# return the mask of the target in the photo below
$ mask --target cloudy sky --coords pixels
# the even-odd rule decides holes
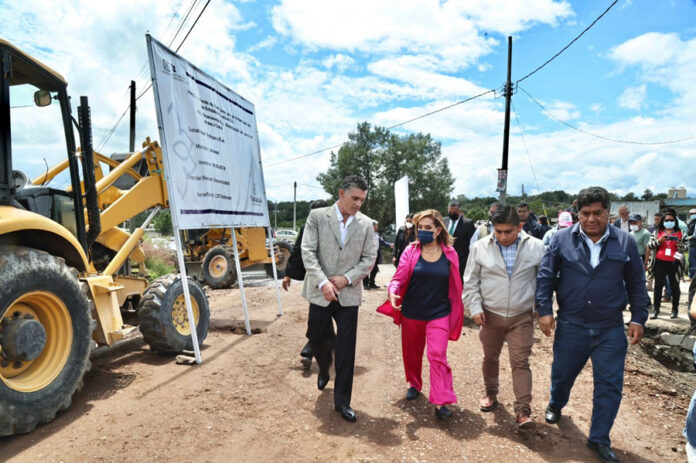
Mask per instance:
[[[325,196],[314,177],[328,167],[329,151],[291,162],[283,162],[342,142],[360,120],[390,126],[503,85],[506,69],[508,35],[513,36],[513,81],[520,80],[571,41],[611,4],[611,0],[408,0],[354,0],[350,2],[325,0],[238,1],[212,0],[182,47],[179,54],[216,77],[255,104],[269,200],[292,200],[292,181],[298,181],[298,198],[309,199]],[[696,6],[695,0],[621,0],[566,52],[523,82],[514,96],[508,193],[537,192],[533,171],[541,191],[559,189],[574,192],[590,184],[599,184],[617,192],[665,191],[670,186],[684,186],[696,197],[696,139],[674,144],[627,144],[600,139],[561,124],[553,117],[605,138],[651,143],[696,137]],[[128,106],[128,83],[134,78],[140,91],[149,84],[145,32],[176,48],[207,1],[199,0],[78,1],[0,0],[1,37],[27,51],[65,76],[74,102],[81,94],[91,97],[95,144],[106,154],[128,150],[127,116],[104,144],[108,131]],[[496,92],[400,127],[399,133],[425,132],[441,142],[456,179],[454,194],[495,195],[496,171],[501,163],[504,101]],[[65,158],[64,144],[54,107],[37,114],[30,108],[14,108],[13,123],[21,122],[22,130],[14,132],[15,166],[33,176],[45,171],[44,156],[51,165]],[[152,91],[138,101],[137,139],[158,138]],[[551,115],[546,114],[527,94],[539,101]]]

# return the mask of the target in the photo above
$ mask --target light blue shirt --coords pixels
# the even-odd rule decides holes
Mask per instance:
[[[604,241],[608,238],[609,234],[608,224],[605,232],[601,238],[595,243],[592,239],[587,236],[580,226],[580,234],[584,239],[588,246],[590,251],[590,265],[594,268],[599,264],[600,258],[601,249]]]
[[[496,243],[501,252],[503,259],[505,263],[508,274],[510,278],[515,264],[518,245],[521,239],[519,235],[518,236],[514,243],[508,246],[505,246],[500,243],[494,235],[493,236],[494,242]]]

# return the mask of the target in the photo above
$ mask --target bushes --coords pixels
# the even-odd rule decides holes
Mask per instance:
[[[154,244],[151,240],[147,239],[142,244],[142,248],[145,255],[146,277],[151,281],[159,277],[167,274],[176,272],[176,257],[174,253],[163,245]]]

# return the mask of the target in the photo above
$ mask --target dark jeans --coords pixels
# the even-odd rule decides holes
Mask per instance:
[[[553,358],[551,378],[551,394],[550,405],[559,411],[568,403],[570,392],[576,378],[590,357],[592,362],[594,384],[593,407],[589,437],[590,441],[610,446],[609,434],[619,409],[622,395],[625,360],[628,342],[623,326],[604,329],[590,329],[558,319],[553,348]]]
[[[679,267],[679,261],[665,261],[657,259],[656,258],[653,270],[655,280],[654,283],[654,288],[653,301],[654,309],[660,311],[662,292],[663,288],[667,279],[669,280],[671,291],[672,289],[672,310],[677,311],[679,306],[680,292],[679,281],[677,278],[677,274]]]
[[[350,405],[354,372],[355,354],[358,314],[358,306],[343,307],[337,302],[331,302],[328,307],[323,307],[310,303],[307,335],[322,376],[328,375],[332,361],[331,348],[331,335],[333,331],[333,325],[332,318],[336,323],[336,330],[335,347],[336,363],[335,367],[336,373],[334,392],[334,402],[335,406]]]
[[[693,279],[696,275],[696,247],[694,246],[690,246],[689,250],[688,267],[688,274],[691,279]]]

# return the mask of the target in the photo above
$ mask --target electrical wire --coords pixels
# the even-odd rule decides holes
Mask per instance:
[[[559,56],[564,52],[578,40],[591,28],[612,8],[618,3],[618,0],[614,0],[607,8],[604,12],[597,17],[594,21],[577,36],[570,42],[558,52],[541,65],[520,79],[516,81],[516,85],[523,81],[542,69],[543,68]]]
[[[522,90],[530,99],[532,101],[538,105],[547,117],[575,130],[603,140],[617,143],[637,145],[663,145],[680,143],[696,139],[696,135],[686,137],[677,139],[668,140],[653,142],[647,142],[619,139],[603,136],[578,127],[555,116],[527,91],[519,85],[518,89]]]
[[[435,114],[478,98],[490,93],[495,93],[495,89],[491,89],[468,98],[418,116],[413,118],[385,128],[389,130],[400,127],[409,123]],[[266,165],[265,167],[269,168],[295,161],[322,153],[326,151],[341,147],[344,143],[340,143],[311,152],[278,162]]]
[[[186,34],[174,52],[178,52],[187,39],[211,1],[212,0],[208,0],[201,10]],[[99,145],[98,152],[103,148],[115,131],[123,118],[130,108],[129,104],[126,109],[117,121],[107,133],[106,137]],[[152,87],[152,82],[134,99],[137,101],[145,95]],[[199,0],[194,0],[184,20],[181,25],[183,24],[197,2]],[[171,45],[179,31],[177,31],[172,40]]]
[[[541,189],[540,189],[532,160],[526,142],[523,130],[519,121],[518,114],[513,101],[510,98],[510,100],[517,125],[520,131],[521,137],[523,144],[530,166],[533,176],[538,193],[542,193]],[[547,218],[548,218],[548,214],[545,207],[542,202],[542,207]]]

